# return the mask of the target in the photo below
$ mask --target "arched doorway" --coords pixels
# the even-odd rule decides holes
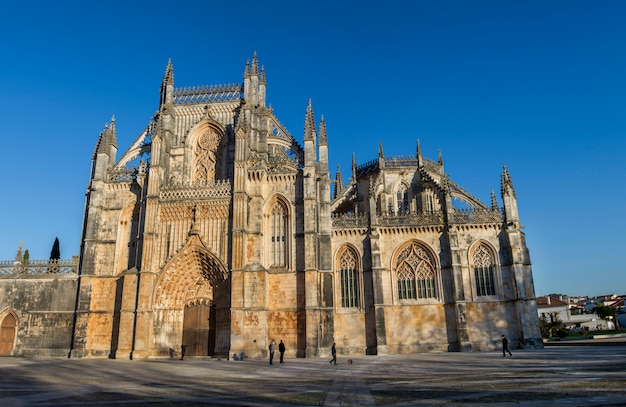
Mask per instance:
[[[199,303],[192,303],[186,304],[184,309],[183,328],[182,342],[186,347],[186,355],[191,356],[215,356],[216,332],[216,306],[201,302]]]
[[[16,319],[12,313],[8,313],[2,321],[0,325],[0,356],[4,356],[11,355],[14,346],[15,336],[17,325]]]
[[[166,265],[155,284],[153,312],[154,321],[153,330],[153,355],[165,355],[168,349],[181,350],[181,346],[185,345],[185,356],[227,356],[230,348],[230,281],[226,267],[216,255],[204,246],[197,235],[192,234],[187,243]]]

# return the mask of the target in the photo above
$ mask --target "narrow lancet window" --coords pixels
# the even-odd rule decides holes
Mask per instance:
[[[339,256],[340,279],[341,293],[341,304],[343,308],[355,308],[359,306],[359,298],[358,265],[356,253],[351,248],[346,248]]]
[[[286,209],[282,203],[278,202],[272,207],[270,218],[270,251],[271,265],[275,267],[284,267],[286,264],[286,245],[287,223],[287,213]]]
[[[409,213],[409,195],[406,186],[403,185],[398,189],[396,199],[397,197],[397,214],[404,214]]]
[[[491,253],[485,246],[481,244],[476,249],[473,254],[473,261],[476,290],[477,296],[486,296],[495,295],[494,270],[495,262]]]

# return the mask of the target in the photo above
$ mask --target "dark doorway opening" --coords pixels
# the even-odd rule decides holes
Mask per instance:
[[[201,303],[191,304],[186,305],[184,311],[182,344],[186,346],[186,356],[214,356],[215,352],[216,336],[216,329],[215,306]]]

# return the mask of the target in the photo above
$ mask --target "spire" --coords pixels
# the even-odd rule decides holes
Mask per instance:
[[[114,114],[111,119],[111,123],[106,123],[103,130],[100,134],[99,138],[97,142],[96,147],[94,154],[95,159],[95,155],[101,153],[110,154],[110,147],[117,148],[116,135],[115,123],[115,119]]]
[[[439,169],[441,172],[441,174],[445,174],[444,167],[444,163],[441,151],[442,150],[438,150],[438,163]]]
[[[258,61],[256,52],[255,50],[253,57],[251,69],[251,74],[254,75],[258,75],[259,70],[258,69]]]
[[[246,78],[250,76],[250,61],[249,58],[246,62],[244,73],[244,78]]]
[[[115,117],[116,116],[112,115],[110,127],[109,136],[109,142],[116,146],[117,146],[116,135]]]
[[[509,194],[514,198],[516,198],[515,192],[513,186],[510,175],[507,168],[506,163],[503,168],[503,171],[501,177],[501,191],[503,196]]]
[[[491,193],[491,209],[494,210],[494,211],[499,209],[498,206],[496,198],[495,192],[492,188]]]
[[[161,97],[160,105],[162,106],[167,103],[172,103],[173,101],[174,79],[174,75],[172,62],[170,57],[168,61],[162,81],[160,93]]]
[[[357,168],[356,159],[356,155],[357,154],[353,153],[352,158],[352,179],[351,181],[356,183],[357,179]]]
[[[317,146],[317,138],[316,129],[311,99],[310,98],[305,115],[304,136],[304,163],[305,167],[312,167],[316,165],[318,155]],[[326,166],[326,172],[328,169]]]
[[[320,131],[319,140],[319,144],[320,146],[325,145],[326,147],[328,143],[327,140],[326,124],[325,123],[324,116],[322,115],[320,123],[320,128],[319,133]]]
[[[96,171],[97,175],[101,177],[107,170],[114,167],[116,158],[117,148],[115,118],[113,115],[110,123],[106,123],[104,129],[100,134],[92,158],[94,160],[95,164],[94,170]]]
[[[310,98],[309,101],[305,117],[304,138],[306,140],[315,140],[315,126],[314,115],[312,105],[312,101]]]
[[[266,77],[265,73],[264,66],[261,66],[260,80],[260,84],[266,84]]]
[[[328,145],[326,127],[325,121],[323,115],[321,118],[319,132],[319,148],[318,146],[319,154],[318,154],[320,166],[319,168],[321,172],[328,174],[328,179],[330,178],[330,174],[328,166]]]
[[[506,165],[504,167],[501,178],[501,189],[504,212],[505,219],[508,224],[516,227],[520,227],[519,220],[519,216],[516,197],[511,178]]]
[[[379,141],[379,148],[378,157],[380,158],[384,158],[383,145],[382,141]]]
[[[336,199],[344,190],[344,186],[342,176],[339,165],[337,165],[337,170],[335,178],[335,186],[333,199]]]
[[[244,82],[243,86],[244,92],[243,98],[246,103],[250,103],[250,107],[256,107],[265,106],[266,82],[264,67],[261,67],[261,71],[259,75],[259,65],[257,55],[255,50],[251,64],[249,59],[246,61],[246,65],[244,73]]]
[[[421,146],[420,141],[421,140],[417,139],[416,156],[418,163],[418,167],[422,167],[423,166],[423,162]]]
[[[173,67],[172,62],[170,57],[168,60],[162,84],[166,85],[173,84],[174,82],[174,78]]]

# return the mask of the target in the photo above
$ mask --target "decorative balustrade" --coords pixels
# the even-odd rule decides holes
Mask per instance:
[[[336,229],[349,228],[363,228],[368,227],[369,217],[365,214],[360,214],[349,213],[345,214],[332,214],[332,227]]]
[[[461,224],[464,223],[498,223],[503,222],[503,213],[499,210],[486,210],[464,209],[455,209],[453,222]]]
[[[191,87],[177,88],[174,92],[174,103],[180,105],[200,104],[218,102],[229,102],[238,101],[241,99],[243,90],[241,84],[228,84],[224,85],[198,86]]]
[[[26,262],[20,262],[12,260],[4,260],[0,261],[0,277],[38,276],[46,276],[63,274],[64,275],[77,274],[78,270],[78,256],[74,256],[70,259],[46,260],[30,260]]]
[[[418,162],[417,157],[413,156],[395,156],[393,157],[385,157],[385,167],[400,167],[411,166],[418,167]]]
[[[171,184],[160,192],[160,199],[165,200],[196,199],[206,199],[210,198],[215,199],[226,198],[230,198],[232,189],[231,187],[230,180],[219,180],[213,184],[203,185],[180,183],[182,184],[173,183]]]
[[[418,159],[414,156],[392,156],[384,158],[384,165],[386,168],[401,167],[405,167],[409,166],[414,167],[418,167]],[[357,175],[364,175],[378,169],[379,159],[375,159],[357,166]],[[422,161],[426,168],[432,171],[438,171],[439,167],[438,163],[423,156]]]
[[[401,226],[423,226],[442,225],[444,221],[443,214],[442,212],[412,212],[414,213],[394,214],[381,214],[378,218],[378,225],[386,227]]]
[[[124,168],[116,169],[112,170],[107,173],[108,181],[113,182],[130,182],[136,179],[137,175],[139,172],[139,167],[122,167]]]

